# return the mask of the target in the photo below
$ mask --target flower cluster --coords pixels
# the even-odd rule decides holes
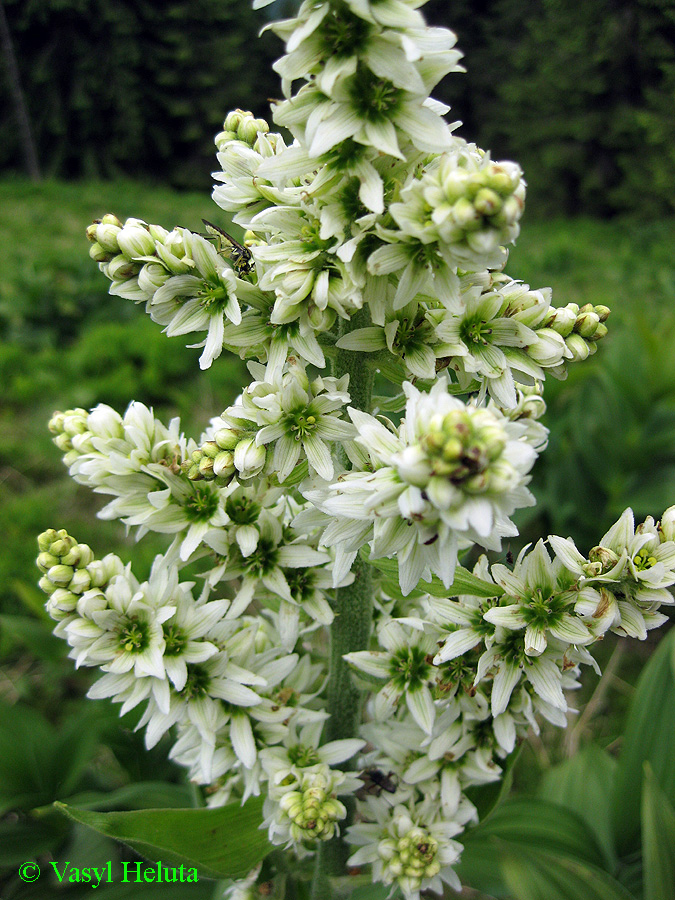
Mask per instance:
[[[349,565],[364,542],[371,540],[373,558],[397,555],[401,588],[406,595],[433,571],[448,588],[453,579],[459,549],[474,542],[498,550],[502,537],[517,533],[509,518],[516,508],[532,505],[534,500],[525,486],[536,455],[522,426],[495,410],[467,405],[447,393],[447,381],[442,376],[428,394],[406,385],[406,415],[398,430],[363,412],[349,411],[358,431],[353,457],[360,465],[325,489],[309,491],[306,496],[332,520],[321,539],[324,544],[341,548]]]
[[[173,758],[216,806],[264,794],[264,826],[271,842],[291,851],[300,880],[322,841],[346,840],[354,845],[349,866],[371,866],[372,878],[415,900],[426,890],[461,889],[454,869],[462,849],[456,838],[479,818],[468,789],[500,780],[506,758],[542,718],[563,727],[582,665],[595,665],[588,648],[608,631],[641,638],[662,622],[675,580],[675,507],[635,527],[630,509],[585,557],[570,540],[554,536],[524,548],[510,566],[480,558],[472,573],[457,569],[462,553],[475,545],[494,551],[517,532],[512,516],[535,502],[528,486],[534,461],[547,444],[542,387],[547,374],[564,379],[569,365],[590,356],[607,333],[605,306],[552,305],[551,289],[531,287],[505,273],[508,247],[519,235],[526,185],[518,164],[499,160],[459,137],[430,92],[444,75],[461,71],[453,32],[425,26],[418,0],[306,0],[294,17],[269,25],[286,43],[277,65],[285,98],[273,105],[273,121],[292,135],[290,143],[249,111],[229,112],[216,139],[218,164],[213,199],[244,232],[238,240],[204,219],[205,234],[106,215],[89,226],[90,254],[111,283],[110,294],[139,302],[168,335],[197,334],[204,369],[228,350],[246,360],[251,380],[197,439],[183,436],[177,418],[166,426],[138,402],[121,415],[105,405],[56,413],[49,426],[74,479],[111,499],[98,515],[173,539],[142,584],[115,555],[100,559],[62,530],[40,535],[38,564],[48,609],[76,664],[102,670],[88,695],[111,698],[125,711],[140,705],[148,747],[170,733]],[[231,898],[255,896],[259,868],[228,890]]]

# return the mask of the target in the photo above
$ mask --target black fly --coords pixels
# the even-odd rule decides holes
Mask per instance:
[[[227,254],[238,276],[242,277],[250,273],[253,267],[252,260],[252,256],[250,250],[241,244],[225,231],[209,221],[201,219],[209,235],[218,240],[218,252]]]
[[[386,774],[377,768],[370,768],[364,770],[358,777],[363,783],[363,787],[356,791],[356,796],[363,801],[367,795],[371,795],[379,797],[383,791],[391,794],[395,793],[398,787],[398,780],[396,774],[390,771]]]

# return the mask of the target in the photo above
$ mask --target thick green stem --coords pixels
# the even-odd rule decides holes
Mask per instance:
[[[367,649],[372,625],[373,605],[371,567],[358,556],[352,568],[353,583],[336,591],[334,604],[335,618],[330,630],[330,666],[327,693],[327,707],[330,717],[326,724],[324,739],[329,741],[356,737],[360,723],[362,698],[352,679],[351,670],[343,658],[344,654]],[[334,374],[339,377],[349,373],[349,390],[353,407],[366,411],[370,409],[374,375],[363,353],[339,349],[334,368]],[[336,838],[322,846],[318,854],[311,900],[326,900],[326,875],[344,875],[346,859],[351,851],[341,838]],[[370,323],[363,311],[343,325],[343,333]],[[343,832],[353,816],[353,803],[347,803],[348,817],[342,826]]]

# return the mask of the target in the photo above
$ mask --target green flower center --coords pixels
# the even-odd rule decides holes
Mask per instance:
[[[393,85],[390,81],[378,77],[368,69],[361,66],[351,81],[349,92],[351,104],[361,118],[374,122],[387,122],[400,106],[403,98],[403,91]]]
[[[401,691],[412,688],[419,687],[428,680],[431,674],[432,668],[430,659],[422,648],[413,645],[395,651],[390,662],[390,676],[396,688]]]
[[[346,6],[344,5],[330,11],[324,19],[319,30],[319,34],[323,47],[323,52],[335,57],[350,57],[356,55],[366,47],[372,27],[368,22],[352,13]]]
[[[455,410],[447,414],[440,425],[432,426],[421,441],[432,465],[433,474],[447,478],[453,483],[475,493],[481,493],[488,489],[489,481],[484,475],[490,466],[503,452],[507,438],[499,426],[475,427],[470,414],[463,410]]]
[[[319,764],[321,761],[315,748],[302,745],[297,745],[288,749],[288,757],[292,763],[301,767],[313,766]]]
[[[165,656],[178,656],[185,648],[188,642],[188,638],[184,631],[176,624],[170,624],[168,627],[164,626],[163,630],[166,647],[165,652]]]
[[[256,523],[261,510],[260,504],[245,496],[238,496],[232,495],[227,499],[225,507],[226,514],[235,523],[239,525],[249,525]]]
[[[648,549],[642,548],[633,558],[633,562],[636,568],[640,571],[644,571],[651,568],[657,564],[657,559],[652,555]]]
[[[324,251],[331,247],[335,239],[322,239],[320,236],[320,223],[317,219],[310,222],[306,222],[300,229],[300,238],[303,248],[307,252],[312,252],[317,250]]]
[[[218,315],[224,311],[229,301],[229,294],[227,288],[222,285],[209,285],[205,283],[204,287],[199,291],[200,305],[210,316]]]
[[[120,629],[118,633],[119,641],[119,646],[122,651],[129,653],[141,653],[146,649],[149,644],[148,624],[135,618],[128,618],[126,622]]]
[[[315,581],[314,574],[311,569],[293,568],[295,569],[284,570],[284,574],[286,578],[292,596],[296,599],[303,600],[313,593]]]
[[[319,424],[316,416],[310,412],[310,407],[306,407],[291,413],[287,416],[285,422],[286,426],[293,434],[296,441],[302,440],[316,430]]]
[[[560,623],[564,614],[568,608],[572,599],[569,593],[556,593],[540,588],[535,588],[528,598],[518,598],[522,613],[527,625],[538,626],[545,629]]]
[[[185,685],[180,692],[180,696],[188,701],[207,694],[211,679],[210,673],[200,665],[187,665],[188,673]]]
[[[489,338],[492,333],[492,330],[487,323],[481,320],[465,320],[460,327],[460,335],[465,344],[479,344],[485,346],[489,344]]]
[[[253,554],[244,560],[245,570],[248,574],[260,577],[266,574],[276,567],[279,553],[278,547],[268,538],[261,538],[258,543],[257,547]]]
[[[188,516],[192,521],[199,522],[207,521],[214,515],[218,508],[218,496],[209,488],[205,486],[195,485],[193,489],[193,494],[185,502],[184,507]]]

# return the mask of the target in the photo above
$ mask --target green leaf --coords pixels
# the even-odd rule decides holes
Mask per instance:
[[[612,872],[617,862],[613,836],[611,813],[611,799],[617,764],[615,760],[601,748],[591,744],[585,747],[572,757],[549,770],[545,773],[539,786],[538,793],[541,798],[560,804],[578,813],[593,832],[603,850],[605,867]]]
[[[626,855],[639,848],[640,816],[644,763],[648,761],[664,795],[675,804],[675,768],[673,764],[672,745],[675,728],[675,682],[671,660],[675,643],[675,629],[663,638],[639,678],[628,716],[612,801],[614,834],[619,855]]]
[[[661,789],[649,763],[645,763],[642,803],[642,836],[643,858],[644,900],[662,900],[675,897],[675,808]]]
[[[503,875],[512,897],[518,900],[634,900],[633,896],[620,884],[603,870],[574,858],[544,850],[510,846],[500,846],[499,853]]]
[[[99,813],[78,809],[59,803],[54,805],[69,817],[127,845],[144,857],[170,865],[183,865],[196,868],[200,877],[218,879],[243,877],[271,851],[265,832],[260,829],[262,818],[262,799],[256,798],[241,806],[237,803],[214,809],[150,809],[126,812]]]
[[[186,785],[147,781],[138,781],[108,792],[88,791],[67,798],[64,802],[68,805],[83,809],[101,811],[119,809],[169,808],[190,808],[192,804],[191,789]],[[53,810],[51,806],[45,809]]]
[[[537,798],[517,798],[508,800],[494,809],[489,818],[464,834],[461,839],[464,849],[457,871],[462,883],[498,897],[511,898],[505,872],[494,864],[498,848],[515,855],[536,848],[536,852],[554,854],[593,866],[602,858],[602,851],[592,832],[577,814],[559,805]]]

